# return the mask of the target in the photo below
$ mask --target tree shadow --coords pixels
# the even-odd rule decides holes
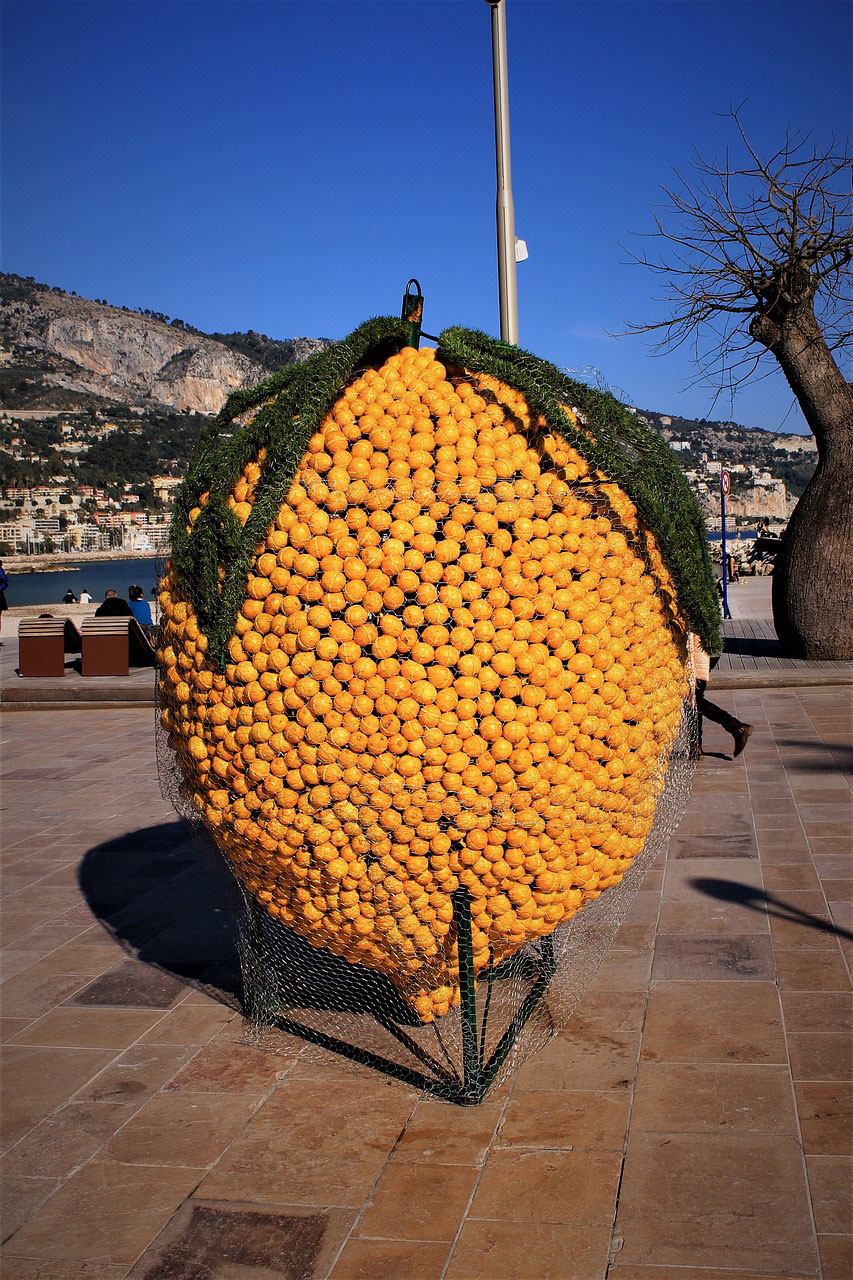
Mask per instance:
[[[781,645],[776,638],[728,636],[724,638],[723,653],[754,657],[773,657],[780,658],[784,656]]]
[[[775,737],[776,745],[780,747],[796,748],[819,751],[821,756],[796,766],[797,770],[812,773],[840,773],[845,774],[853,772],[853,748],[846,744],[829,745],[821,741]]]
[[[797,924],[846,939],[853,939],[853,933],[796,906],[763,889],[733,881],[708,877],[693,877],[689,882],[701,892],[722,901],[737,903],[755,911],[765,913],[773,918]]]
[[[777,746],[782,746],[805,749],[816,749],[824,753],[842,756],[853,765],[853,747],[846,743],[842,743],[830,745],[821,740],[798,738],[781,738],[776,735],[775,739]]]

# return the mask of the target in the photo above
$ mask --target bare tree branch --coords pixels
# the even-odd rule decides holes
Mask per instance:
[[[730,390],[755,374],[755,365],[772,346],[782,328],[796,321],[801,311],[816,319],[829,350],[840,350],[850,342],[852,308],[849,267],[853,259],[853,226],[850,201],[850,146],[839,147],[834,140],[820,148],[804,133],[788,130],[776,152],[763,158],[749,139],[741,119],[742,104],[729,112],[745,155],[739,166],[726,150],[723,162],[709,161],[696,152],[691,165],[695,177],[687,178],[676,168],[674,185],[661,187],[668,202],[653,211],[654,239],[663,247],[656,258],[645,251],[628,250],[630,260],[650,270],[666,283],[661,300],[668,308],[663,320],[629,324],[627,332],[656,335],[655,351],[662,354],[691,340],[700,382]],[[748,361],[740,358],[748,347],[752,350]]]

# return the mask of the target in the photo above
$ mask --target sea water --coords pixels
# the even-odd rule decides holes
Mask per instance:
[[[104,561],[76,561],[69,555],[67,567],[47,572],[24,572],[10,573],[6,599],[9,606],[55,605],[61,603],[69,587],[78,599],[82,590],[87,589],[95,602],[102,602],[108,589],[114,589],[120,597],[127,598],[130,585],[138,585],[143,589],[146,599],[151,600],[155,586],[162,571],[163,561],[154,557]]]

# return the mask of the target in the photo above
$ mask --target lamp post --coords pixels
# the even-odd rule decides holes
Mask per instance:
[[[730,472],[723,467],[720,474],[721,518],[722,583],[723,601],[723,619],[730,619],[732,615],[729,608],[728,600],[727,545],[726,522],[726,498],[730,491]]]
[[[500,311],[500,335],[503,342],[518,344],[518,314],[514,214],[511,180],[508,85],[506,31],[506,0],[486,0],[491,9],[497,181],[497,235]]]

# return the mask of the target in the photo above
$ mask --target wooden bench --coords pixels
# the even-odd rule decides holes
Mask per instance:
[[[83,677],[102,676],[127,676],[131,666],[153,666],[155,661],[155,650],[147,634],[133,616],[99,617],[84,618],[82,626],[82,673]]]
[[[61,677],[65,675],[65,652],[77,653],[81,651],[82,638],[73,620],[47,616],[38,618],[24,618],[20,620],[18,629],[19,645],[19,657],[18,674],[23,677]]]

